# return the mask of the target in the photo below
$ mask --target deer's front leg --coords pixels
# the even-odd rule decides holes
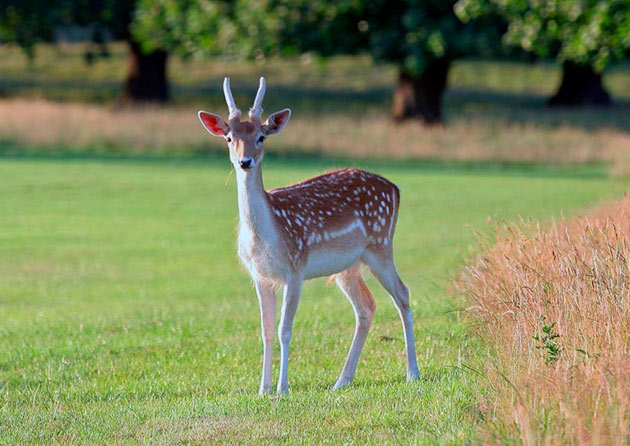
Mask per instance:
[[[277,392],[281,394],[288,393],[288,366],[289,344],[292,334],[292,328],[295,315],[299,301],[301,292],[302,281],[302,277],[294,277],[287,281],[284,290],[280,322],[278,328],[278,335],[280,340],[281,354],[280,373],[277,388]]]
[[[276,295],[272,285],[256,279],[255,284],[260,306],[261,318],[261,327],[263,346],[263,362],[261,379],[259,391],[260,395],[272,392],[273,387],[272,378],[272,354],[275,331],[276,307]]]

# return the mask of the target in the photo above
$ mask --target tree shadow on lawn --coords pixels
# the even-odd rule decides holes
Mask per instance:
[[[393,387],[406,386],[410,389],[417,385],[421,391],[428,386],[437,385],[445,380],[456,379],[458,374],[472,374],[473,372],[463,367],[459,367],[455,365],[447,365],[438,367],[432,366],[420,367],[420,375],[418,380],[410,382],[406,380],[404,372],[404,365],[401,365],[400,372],[400,376],[396,377],[377,378],[369,377],[356,377],[352,384],[339,390],[342,392],[347,391],[364,391],[382,390]],[[314,391],[318,392],[325,391],[329,391],[333,392],[333,386],[334,382],[326,383],[320,383],[314,384],[306,384],[302,385],[298,384],[291,385],[291,391],[305,392]]]
[[[630,133],[630,99],[623,97],[613,97],[613,105],[609,107],[553,108],[546,106],[547,96],[536,93],[517,93],[488,90],[474,90],[450,87],[447,91],[444,100],[446,122],[465,121],[495,122],[510,125],[516,124],[549,127],[570,126],[590,130],[613,129]],[[393,88],[371,87],[363,89],[311,87],[292,83],[283,83],[270,86],[270,92],[265,99],[265,109],[270,110],[291,107],[296,114],[316,117],[326,114],[362,117],[383,114],[388,120]],[[0,80],[0,97],[38,96],[56,100],[74,100],[98,103],[111,103],[118,99],[121,87],[118,82],[81,80],[34,80],[3,76]],[[198,107],[202,104],[209,109],[224,110],[225,104],[221,86],[222,79],[213,77],[202,83],[186,84],[172,83],[173,99],[172,105]],[[255,95],[258,86],[236,82],[231,86],[237,103],[245,110]]]
[[[283,168],[310,171],[317,169],[323,172],[334,169],[355,167],[375,171],[391,170],[400,172],[433,175],[460,175],[506,177],[557,178],[582,180],[608,178],[607,167],[604,163],[597,163],[570,165],[523,163],[488,162],[474,161],[450,161],[431,159],[411,159],[407,160],[379,159],[365,159],[329,157],[318,151],[305,151],[286,153],[269,152],[266,154],[265,169]],[[77,163],[88,162],[138,164],[173,165],[179,167],[200,167],[220,164],[228,172],[231,166],[224,151],[214,151],[210,153],[182,155],[114,154],[88,153],[65,153],[62,148],[40,151],[35,148],[30,148],[25,151],[22,145],[9,141],[0,141],[0,160],[42,161]]]
[[[547,96],[535,93],[516,93],[486,90],[487,91],[450,88],[444,96],[444,106],[446,125],[455,121],[492,121],[508,125],[530,125],[553,128],[563,126],[577,127],[589,130],[614,129],[630,133],[630,100],[626,98],[613,98],[613,105],[609,107],[582,107],[574,108],[550,107],[546,106]],[[382,113],[388,120],[393,88],[373,88],[362,90],[305,87],[296,85],[281,84],[272,86],[273,92],[265,100],[268,111],[290,106],[296,114],[317,116],[325,114],[332,115],[347,115],[360,117]],[[204,100],[213,107],[224,107],[224,100],[218,79],[212,84],[205,84],[197,86],[184,86],[175,88],[182,96],[183,102]],[[251,102],[256,93],[256,86],[234,86],[235,101],[244,107]]]
[[[575,108],[547,107],[548,96],[536,93],[517,93],[486,90],[474,90],[458,88],[449,88],[444,98],[444,106],[447,126],[450,121],[462,120],[477,121],[496,121],[510,125],[516,124],[546,127],[572,126],[590,130],[605,129],[615,129],[630,133],[630,100],[626,98],[613,98],[613,105],[609,107],[581,107]],[[362,116],[375,113],[389,113],[394,88],[370,88],[361,90],[307,87],[293,84],[272,85],[273,94],[264,99],[268,110],[290,106],[297,113],[312,115],[333,114]],[[205,100],[215,107],[224,107],[224,100],[220,86],[220,78],[199,85],[174,87],[176,91],[188,100]],[[233,89],[237,104],[249,104],[256,93],[256,86],[235,85]]]
[[[508,93],[493,91],[484,91],[460,89],[453,89],[445,95],[446,120],[493,121],[510,125],[518,124],[554,128],[563,126],[576,127],[591,130],[613,129],[625,132],[630,132],[630,100],[623,98],[613,98],[613,105],[606,107],[579,107],[575,108],[561,107],[549,107],[545,104],[549,97],[540,94]]]

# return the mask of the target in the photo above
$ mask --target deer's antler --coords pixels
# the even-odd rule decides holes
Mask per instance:
[[[237,108],[231,91],[230,84],[230,78],[225,76],[223,87],[225,97],[227,105],[228,105],[229,115],[228,119],[230,120],[234,118],[239,118],[242,112]]]
[[[263,110],[262,105],[263,100],[266,90],[266,83],[265,78],[261,76],[258,90],[252,107],[249,112],[250,119],[256,119],[261,120]]]

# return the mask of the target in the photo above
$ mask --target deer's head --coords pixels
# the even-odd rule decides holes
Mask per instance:
[[[223,137],[227,142],[231,161],[236,168],[246,170],[259,166],[263,158],[263,147],[265,139],[270,135],[280,132],[289,120],[292,111],[288,108],[271,114],[263,124],[262,117],[262,103],[266,88],[265,78],[261,77],[258,91],[252,107],[249,112],[250,121],[241,121],[241,111],[237,108],[231,91],[229,78],[225,78],[223,86],[225,98],[228,106],[229,114],[227,123],[218,115],[204,111],[199,111],[198,115],[205,129],[215,136]]]

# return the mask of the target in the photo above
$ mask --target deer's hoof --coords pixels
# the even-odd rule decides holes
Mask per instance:
[[[348,386],[352,383],[352,379],[344,378],[340,378],[335,384],[332,389],[335,390],[337,390]]]

